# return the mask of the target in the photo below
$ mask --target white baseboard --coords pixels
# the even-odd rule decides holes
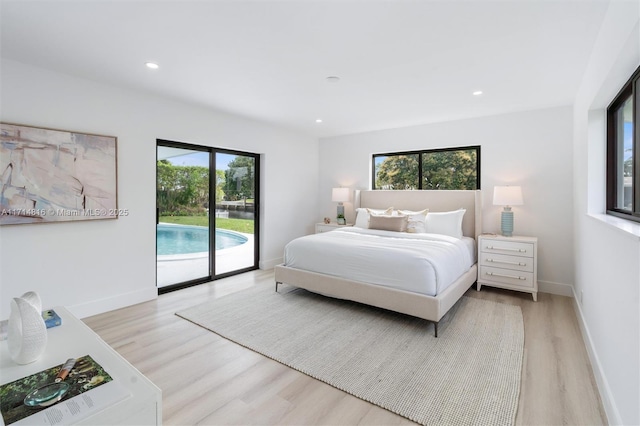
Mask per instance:
[[[69,306],[67,308],[72,314],[78,318],[83,318],[114,310],[155,299],[158,297],[158,291],[156,286],[151,288],[118,295],[111,297],[95,300],[85,303]]]
[[[542,281],[538,280],[539,292],[547,293],[552,294],[569,297],[574,297],[574,290],[572,285],[547,281]]]
[[[273,269],[275,266],[280,264],[284,261],[282,257],[274,259],[262,261],[259,262],[259,268],[263,270]]]
[[[622,421],[606,377],[600,362],[582,311],[581,306],[574,290],[573,299],[574,308],[583,337],[587,351],[592,367],[593,372],[608,422],[611,425],[621,425]]]

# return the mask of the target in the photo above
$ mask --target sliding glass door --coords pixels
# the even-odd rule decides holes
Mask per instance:
[[[215,259],[216,271],[219,275],[252,267],[256,262],[255,258],[256,214],[256,157],[220,151],[215,153],[216,163],[216,210],[215,219],[216,241]]]
[[[159,140],[157,148],[157,182],[156,207],[157,285],[161,293],[258,268],[258,197],[259,155]]]

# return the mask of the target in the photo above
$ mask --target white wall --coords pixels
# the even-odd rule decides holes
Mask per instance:
[[[574,108],[574,222],[576,281],[576,308],[594,369],[594,373],[610,424],[638,425],[640,421],[640,225],[604,215],[606,197],[605,193],[606,145],[605,127],[606,107],[640,64],[640,8],[638,2],[611,2],[579,89]]]
[[[155,253],[155,167],[157,138],[252,152],[262,154],[261,267],[270,268],[281,259],[284,245],[293,238],[310,232],[317,213],[318,146],[315,139],[239,117],[91,82],[2,59],[1,73],[1,120],[6,122],[113,136],[118,136],[118,207],[130,210],[130,215],[113,220],[4,226],[0,228],[0,318],[9,317],[9,300],[29,290],[39,291],[45,307],[66,305],[77,315],[83,317],[157,297]]]
[[[524,205],[513,207],[515,217],[514,234],[537,236],[539,240],[539,277],[541,290],[569,295],[574,281],[572,234],[572,108],[563,107],[388,130],[322,139],[320,143],[320,196],[321,216],[335,217],[335,203],[331,203],[331,188],[340,185],[356,189],[370,189],[372,154],[379,153],[476,145],[481,145],[481,184],[483,191],[483,226],[485,232],[499,232],[501,207],[492,205],[493,187],[497,185],[513,184],[522,186]],[[346,219],[353,221],[353,214],[351,210]],[[345,210],[350,211],[353,206],[350,202]]]

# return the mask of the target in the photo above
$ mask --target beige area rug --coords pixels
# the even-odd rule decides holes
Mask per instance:
[[[412,317],[355,303],[325,297],[282,284],[277,294],[272,286],[256,287],[209,301],[177,313],[177,315],[250,349],[353,395],[421,424],[464,425],[514,425],[518,402],[523,354],[524,332],[522,313],[519,307],[466,297],[462,298],[440,323],[439,338],[433,337],[433,323]]]

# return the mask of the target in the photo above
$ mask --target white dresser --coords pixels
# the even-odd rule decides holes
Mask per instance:
[[[126,396],[94,413],[90,412],[85,415],[73,414],[71,419],[55,424],[154,425],[162,425],[162,395],[161,390],[129,363],[87,326],[63,307],[54,307],[55,312],[62,318],[62,325],[47,329],[48,339],[46,350],[41,358],[31,364],[19,365],[12,361],[9,355],[6,339],[0,343],[0,384],[8,383],[63,363],[68,359],[89,355],[111,375],[114,382],[121,386]],[[100,394],[91,390],[86,393],[95,395],[96,401],[100,402]],[[34,420],[31,416],[23,419],[28,424],[33,424]],[[64,399],[59,403],[51,406],[52,409],[63,403]],[[94,391],[101,390],[97,386]]]
[[[537,301],[538,284],[537,279],[537,238],[520,236],[506,237],[498,235],[481,235],[478,240],[479,271],[477,285],[477,290],[480,291],[482,285],[514,290],[531,293],[534,301]]]

